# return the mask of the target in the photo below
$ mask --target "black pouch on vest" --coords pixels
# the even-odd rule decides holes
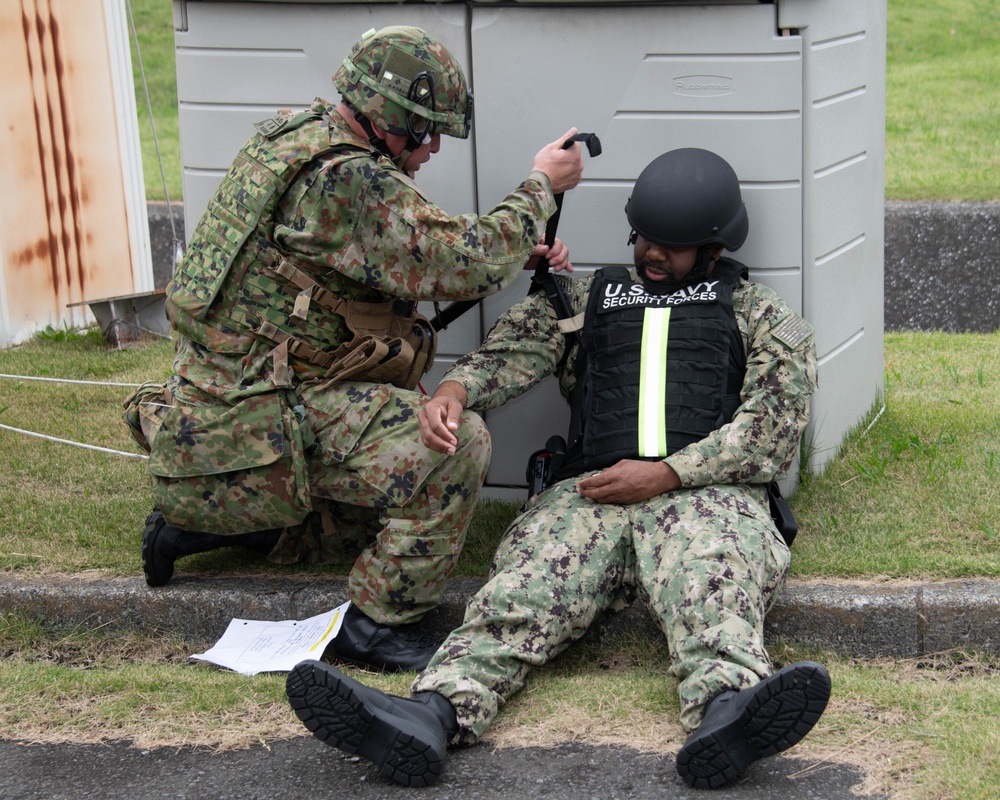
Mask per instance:
[[[768,499],[770,514],[777,530],[790,548],[798,530],[798,525],[791,508],[787,502],[782,496],[777,481],[771,481],[767,486]]]

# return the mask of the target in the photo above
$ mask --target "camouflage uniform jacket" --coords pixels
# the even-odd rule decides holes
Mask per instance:
[[[334,108],[317,99],[308,122],[271,139],[259,133],[243,148],[209,208],[221,209],[214,220],[203,217],[168,292],[168,298],[190,287],[206,295],[188,311],[168,302],[178,337],[174,371],[188,383],[227,403],[299,381],[321,379],[324,369],[299,358],[289,358],[287,375],[270,356],[276,342],[252,333],[263,318],[325,352],[352,338],[339,316],[313,305],[304,319],[291,320],[302,291],[267,269],[284,258],[334,296],[375,304],[396,298],[415,301],[472,299],[495,293],[517,276],[555,207],[550,181],[543,173],[532,171],[524,182],[488,213],[451,216],[428,200],[405,173],[355,135]],[[292,168],[294,176],[251,227],[242,223],[247,195],[261,190],[261,173]],[[211,259],[234,242],[242,242],[220,281]],[[171,388],[193,402],[203,401],[184,384],[173,380]]]
[[[808,418],[809,399],[817,384],[812,328],[793,312],[769,287],[742,279],[733,292],[733,308],[745,345],[747,366],[740,404],[730,424],[665,458],[685,487],[720,485],[764,484],[789,469]],[[575,383],[576,345],[561,366],[567,336],[559,331],[557,315],[543,293],[533,294],[503,314],[479,349],[459,359],[442,379],[460,382],[468,393],[468,408],[479,411],[497,407],[552,374],[558,374],[562,393],[569,398]],[[591,279],[574,280],[559,276],[574,315],[586,309]]]

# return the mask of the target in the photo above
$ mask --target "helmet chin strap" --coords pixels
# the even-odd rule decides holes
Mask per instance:
[[[707,276],[709,268],[713,260],[713,252],[716,246],[712,244],[705,244],[700,247],[695,264],[685,280],[689,278],[702,278]]]
[[[394,162],[400,169],[405,171],[405,165],[413,151],[410,147],[413,143],[410,136],[407,145],[398,155],[394,155],[389,148],[385,139],[378,136],[371,121],[358,110],[349,104],[356,120],[364,131],[372,148]]]
[[[401,171],[406,172],[406,164],[410,157],[420,145],[421,143],[415,141],[412,137],[408,137],[407,143],[397,156],[393,158],[394,161]]]
[[[406,173],[406,164],[412,154],[420,147],[427,142],[430,142],[434,132],[432,128],[428,127],[423,135],[418,138],[414,131],[412,126],[408,122],[407,131],[407,143],[395,159],[398,167]]]

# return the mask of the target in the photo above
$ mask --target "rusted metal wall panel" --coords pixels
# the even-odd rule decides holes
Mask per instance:
[[[79,324],[85,321],[86,307],[66,308],[70,303],[137,292],[130,233],[134,228],[126,195],[112,65],[105,14],[107,0],[6,0],[0,4],[0,79],[4,100],[0,107],[0,125],[4,138],[0,176],[0,346],[15,342],[48,325]]]

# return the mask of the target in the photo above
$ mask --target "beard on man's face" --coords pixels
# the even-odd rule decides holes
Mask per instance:
[[[671,277],[667,277],[660,280],[650,280],[647,275],[647,269],[658,271],[662,270],[662,266],[646,258],[638,259],[635,263],[637,273],[647,291],[651,294],[667,294],[700,281],[708,276],[711,265],[711,259],[703,258],[700,254],[691,270],[679,280]]]

